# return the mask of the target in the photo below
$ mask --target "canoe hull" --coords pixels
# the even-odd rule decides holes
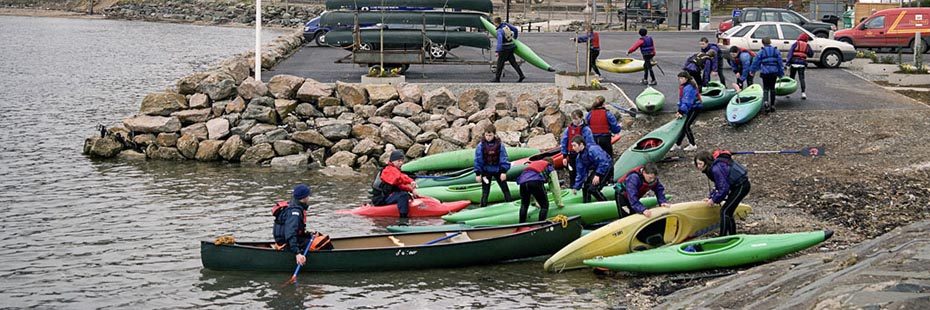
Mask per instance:
[[[647,87],[642,93],[637,96],[634,102],[638,110],[648,114],[654,114],[662,111],[665,101],[665,95],[655,89],[651,87]]]
[[[634,214],[613,222],[590,233],[573,242],[549,258],[544,265],[545,270],[554,272],[585,267],[583,260],[600,256],[604,257],[625,254],[634,251],[640,251],[666,244],[675,244],[714,231],[719,225],[719,206],[709,207],[702,201],[675,204],[669,207],[658,207],[652,209],[652,216],[648,218],[640,214]],[[748,205],[740,204],[734,214],[739,219],[744,219],[752,209]]]
[[[733,267],[771,260],[809,248],[822,242],[832,236],[832,231],[814,231],[809,232],[782,234],[758,235],[737,235],[693,241],[646,251],[622,255],[585,260],[586,265],[624,271],[648,273],[688,272],[708,269]],[[687,252],[683,250],[689,246],[699,246],[703,251],[695,252]]]
[[[471,202],[466,200],[449,202],[443,203],[434,198],[428,197],[422,197],[413,200],[409,206],[408,217],[436,217],[459,211],[469,206]],[[396,204],[381,206],[375,206],[367,204],[356,208],[348,210],[341,210],[336,212],[343,214],[353,214],[362,216],[377,217],[399,217],[399,212]]]
[[[471,13],[463,12],[449,13],[428,11],[422,12],[408,12],[385,11],[381,12],[358,12],[357,16],[359,24],[394,24],[421,25],[437,25],[449,27],[464,27],[481,28],[482,24],[480,20],[484,15],[480,13]],[[320,26],[326,27],[341,28],[348,26],[350,28],[355,24],[356,12],[332,11],[324,13],[320,17]]]
[[[439,9],[443,8],[469,10],[489,13],[493,13],[493,6],[490,0],[393,0],[389,1],[375,0],[326,0],[325,5],[327,10],[359,10],[363,11],[374,10],[378,10],[383,7],[390,6],[387,8],[404,7],[429,8],[435,8]]]
[[[428,30],[425,35],[430,41],[444,44],[449,47],[462,46],[466,46],[484,49],[490,49],[490,41],[486,35],[478,32],[452,31],[440,31]],[[425,39],[421,30],[384,30],[383,33],[385,49],[408,48],[418,48],[424,45]],[[353,34],[351,30],[333,30],[325,34],[325,41],[328,45],[341,47],[350,46],[354,43]],[[376,49],[380,47],[382,32],[377,29],[361,29],[360,39],[362,43],[369,43]]]
[[[596,65],[599,69],[615,73],[631,73],[643,71],[645,63],[643,60],[621,57],[622,58],[600,59],[596,61]]]
[[[334,249],[327,251],[314,251],[307,254],[307,264],[303,267],[302,272],[341,271],[380,271],[459,267],[487,264],[550,254],[579,237],[582,229],[579,219],[573,217],[564,228],[561,223],[531,223],[513,226],[472,230],[460,236],[470,236],[471,241],[457,241],[453,238],[431,245],[422,244],[448,235],[444,232],[435,232],[365,236],[332,239]],[[211,241],[201,241],[201,259],[204,267],[211,270],[236,271],[293,272],[295,266],[294,253],[273,250],[268,247],[269,242],[238,243],[233,245],[216,245]],[[393,237],[407,246],[398,246],[388,238]],[[519,227],[532,227],[529,231],[515,232]]]
[[[726,108],[726,114],[727,122],[732,125],[747,123],[759,113],[763,105],[763,92],[761,86],[758,84],[754,84],[744,89],[732,98]]]
[[[417,159],[404,164],[400,169],[404,172],[428,171],[451,170],[473,167],[474,163],[475,149],[465,149],[461,150],[432,155]],[[511,161],[529,157],[535,154],[539,153],[539,149],[515,147],[507,147],[508,159]]]

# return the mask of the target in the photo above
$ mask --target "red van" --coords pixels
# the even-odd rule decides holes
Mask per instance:
[[[853,28],[837,31],[834,35],[834,39],[851,44],[858,48],[906,47],[911,48],[916,32],[920,32],[925,47],[924,51],[930,50],[927,44],[930,40],[930,8],[896,8],[878,11]]]

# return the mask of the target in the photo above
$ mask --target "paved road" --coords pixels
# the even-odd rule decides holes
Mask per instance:
[[[781,108],[791,110],[880,109],[926,107],[915,103],[910,99],[863,80],[845,69],[822,69],[811,66],[807,71],[808,100],[803,101],[797,96],[777,99]],[[290,74],[313,78],[322,82],[358,82],[367,69],[351,64],[336,64],[336,60],[350,54],[338,48],[323,48],[307,45],[263,77],[269,78],[277,74]],[[713,32],[661,32],[654,34],[658,51],[657,61],[665,71],[665,76],[657,71],[659,83],[657,88],[670,98],[665,110],[671,112],[678,97],[676,76],[687,56],[698,50],[698,40],[702,37],[713,38]],[[407,81],[412,82],[447,82],[480,83],[488,82],[494,76],[487,65],[413,65],[407,73]],[[574,33],[526,33],[521,35],[521,40],[530,46],[557,70],[575,71],[575,45],[569,41]],[[639,37],[636,33],[605,33],[601,35],[602,58],[625,56],[627,48]],[[632,99],[645,88],[639,82],[642,73],[626,74],[605,73],[604,78],[619,85]],[[526,82],[552,82],[553,75],[524,63],[522,67],[528,78]],[[478,49],[464,47],[452,50],[457,56],[471,60],[490,60],[490,54]],[[516,75],[509,67],[503,81],[516,81]],[[728,70],[727,77],[728,81],[736,80]],[[582,46],[579,55],[583,63],[584,51]]]

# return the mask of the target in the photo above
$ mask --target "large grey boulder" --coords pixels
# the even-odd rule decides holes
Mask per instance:
[[[242,97],[236,97],[236,98],[230,101],[226,104],[225,111],[227,114],[234,113],[240,113],[244,111],[246,107],[246,103]]]
[[[496,110],[504,110],[509,111],[513,109],[512,101],[510,93],[503,91],[499,91],[492,100],[493,106]]]
[[[330,106],[341,106],[342,104],[342,100],[336,97],[323,97],[319,99],[318,98],[317,106],[321,108],[324,108]]]
[[[198,91],[205,94],[215,101],[226,100],[224,99],[235,97],[237,89],[235,80],[227,76],[215,74],[212,74],[201,81],[198,87]]]
[[[191,135],[182,135],[177,142],[177,148],[180,153],[186,158],[191,159],[195,157],[197,150],[199,146],[199,139]]]
[[[269,107],[260,105],[250,104],[242,114],[241,117],[244,119],[255,119],[256,121],[268,124],[277,124],[277,115],[274,109]]]
[[[377,111],[377,107],[372,105],[357,105],[352,108],[352,109],[355,114],[362,119],[367,119],[375,115],[376,111]]]
[[[155,116],[168,116],[173,112],[188,108],[187,100],[185,96],[178,93],[168,92],[157,92],[155,93],[151,93],[145,96],[140,107],[139,114]]]
[[[496,118],[496,110],[492,108],[486,108],[475,113],[468,117],[468,122],[473,123],[477,122],[481,120],[485,120],[494,121]]]
[[[229,133],[229,120],[222,118],[216,118],[210,120],[206,122],[206,125],[208,133],[208,139],[213,140],[217,140],[225,138]]]
[[[377,142],[381,141],[380,135],[380,131],[379,127],[371,124],[355,124],[352,128],[352,137],[360,139],[365,139],[367,138]]]
[[[456,97],[451,91],[444,87],[442,87],[425,93],[423,97],[423,107],[424,109],[433,113],[441,114],[447,108],[456,104]]]
[[[296,109],[297,105],[297,100],[281,99],[276,99],[274,103],[274,107],[277,114],[282,118],[286,116]]]
[[[369,100],[368,94],[366,89],[358,85],[340,82],[338,80],[336,83],[336,92],[346,106],[351,107],[362,104],[367,104]]]
[[[254,98],[265,96],[269,93],[269,90],[265,83],[256,80],[252,77],[248,77],[239,85],[238,90],[238,95],[246,100],[250,100]]]
[[[330,121],[326,122],[318,122],[317,124],[319,127],[319,132],[325,137],[330,140],[336,140],[348,138],[350,136],[352,128],[352,121]]]
[[[212,110],[209,108],[204,108],[202,109],[191,109],[179,111],[171,113],[171,116],[177,117],[181,123],[185,125],[202,122],[206,122],[212,114]]]
[[[425,155],[431,155],[438,154],[451,151],[458,150],[460,149],[460,146],[454,143],[447,141],[443,139],[434,139],[430,145]]]
[[[472,88],[466,90],[459,95],[458,100],[458,108],[467,113],[473,113],[485,108],[489,99],[489,95],[487,91],[479,88]]]
[[[272,130],[265,133],[264,134],[267,140],[267,142],[272,143],[278,141],[287,139],[288,135],[288,131],[282,128],[277,128]]]
[[[181,126],[180,120],[176,117],[168,117],[156,116],[140,115],[127,118],[123,120],[123,123],[127,129],[137,133],[149,133],[172,132],[180,130]]]
[[[556,114],[552,114],[543,116],[541,122],[543,126],[546,130],[546,132],[557,134],[561,134],[562,129],[564,124],[564,118],[562,114],[558,113]]]
[[[416,84],[403,83],[396,86],[400,101],[405,102],[420,103],[422,99],[423,93],[422,89]]]
[[[209,133],[205,123],[197,123],[185,127],[180,130],[180,133],[182,136],[187,135],[193,136],[199,140],[204,140],[208,139],[208,135]]]
[[[318,82],[319,81],[307,78],[297,92],[296,97],[299,101],[304,102],[309,102],[318,100],[324,97],[332,97],[334,88],[331,85]]]
[[[554,148],[559,146],[559,142],[557,141],[556,136],[552,133],[548,133],[546,134],[537,136],[529,138],[527,142],[527,147],[531,148],[535,148],[540,150],[544,150]]]
[[[282,156],[273,158],[270,163],[272,168],[281,169],[306,169],[309,159],[307,154],[291,154],[293,155]]]
[[[323,117],[324,115],[322,112],[315,108],[312,104],[308,103],[299,103],[295,109],[295,111],[299,117],[304,118],[310,118]]]
[[[394,86],[386,84],[372,84],[368,85],[365,85],[365,89],[368,93],[369,103],[376,106],[392,100],[395,100],[399,98],[399,94]]]
[[[420,125],[420,128],[424,131],[428,131],[437,132],[442,129],[449,128],[448,123],[444,120],[430,120]]]
[[[415,137],[415,142],[418,143],[428,143],[433,140],[439,138],[439,137],[438,133],[432,131],[428,131],[421,134],[420,134]]]
[[[291,75],[276,75],[269,80],[268,87],[269,92],[276,98],[281,99],[294,99],[297,91],[302,85],[305,79],[303,78]]]
[[[159,133],[157,136],[155,141],[158,146],[163,147],[175,147],[179,138],[179,134],[173,132],[171,133]]]
[[[375,111],[375,116],[385,117],[389,117],[392,116],[394,108],[400,104],[400,102],[396,101],[390,101],[385,103]]]
[[[180,153],[178,149],[171,147],[159,147],[156,145],[150,145],[145,149],[145,153],[148,158],[156,160],[180,161],[185,159]]]
[[[406,149],[410,147],[414,143],[409,136],[396,126],[389,122],[385,122],[380,126],[381,131],[380,135],[384,141],[392,144],[401,149]]]
[[[351,151],[357,142],[355,139],[345,139],[339,141],[333,145],[330,149],[331,152],[347,151]]]
[[[533,100],[526,100],[520,101],[516,104],[516,116],[528,119],[533,118],[537,114],[539,109],[537,103]]]
[[[410,102],[406,102],[401,104],[397,105],[393,108],[392,113],[394,115],[405,117],[410,117],[418,114],[423,111],[423,108],[419,105],[415,103]]]
[[[522,131],[527,128],[529,124],[525,119],[521,118],[505,117],[494,122],[494,126],[495,126],[498,132],[517,132]]]
[[[467,125],[449,128],[441,130],[439,133],[440,138],[453,143],[457,145],[462,146],[466,145],[470,140],[470,136],[472,129],[476,126],[473,124],[467,124]]]
[[[189,108],[193,109],[210,108],[212,107],[209,97],[205,94],[199,93],[195,93],[197,94],[192,95],[188,103]]]
[[[373,140],[367,138],[360,141],[352,148],[351,152],[360,155],[372,155],[384,148]]]
[[[334,154],[327,159],[326,160],[326,165],[336,167],[352,167],[355,163],[357,156],[351,152],[345,151],[341,151]]]
[[[118,155],[124,146],[116,140],[113,136],[107,136],[102,138],[98,137],[95,137],[85,140],[85,146],[86,154],[94,157],[109,158]]]
[[[273,141],[273,146],[275,153],[281,156],[285,156],[289,155],[298,154],[304,150],[304,146],[294,141],[286,140]]]
[[[250,147],[244,152],[240,158],[240,161],[245,164],[259,164],[263,162],[271,159],[275,157],[275,153],[271,144],[267,143],[261,143]]]
[[[388,121],[392,124],[396,126],[404,132],[409,137],[414,137],[418,135],[422,130],[422,129],[413,122],[405,118],[397,116]]]
[[[331,147],[333,143],[317,131],[313,130],[306,130],[292,133],[291,132],[290,139],[297,142],[305,144],[311,144],[320,146],[325,147]]]
[[[218,140],[204,140],[199,143],[197,150],[195,154],[194,158],[199,161],[216,161],[219,157],[219,149],[223,146],[224,141]]]
[[[234,135],[225,140],[218,153],[221,157],[229,161],[238,161],[240,157],[246,150],[249,146],[238,135]]]
[[[405,156],[409,159],[419,158],[420,157],[424,155],[426,150],[426,146],[422,144],[418,143],[416,143],[406,150]]]
[[[210,75],[205,72],[197,72],[182,78],[178,80],[177,85],[178,90],[180,94],[186,95],[193,94],[197,92],[197,87],[200,83],[200,82]]]

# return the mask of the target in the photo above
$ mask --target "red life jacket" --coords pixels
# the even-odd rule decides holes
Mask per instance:
[[[606,109],[602,108],[594,108],[589,114],[589,126],[593,134],[610,134],[610,129],[606,113],[607,113]]]
[[[807,52],[809,48],[810,48],[808,43],[803,41],[797,41],[796,44],[797,44],[795,49],[794,50],[792,57],[801,59],[802,60],[806,60],[807,58]]]
[[[495,165],[499,164],[500,160],[500,155],[501,143],[500,139],[496,138],[490,142],[486,141],[482,141],[483,145],[483,155],[484,163],[488,165]]]
[[[585,125],[577,126],[573,125],[575,124],[570,124],[567,128],[567,148],[568,152],[574,152],[572,145],[572,140],[573,142],[574,137],[579,136],[582,134],[582,130],[584,126]]]
[[[591,45],[590,45],[592,49],[600,49],[599,38],[599,33],[595,32],[593,32],[589,35],[591,35],[590,40]]]
[[[755,53],[751,50],[744,48],[739,48],[740,53],[749,53],[750,56],[754,58],[755,56],[756,58],[756,53]]]
[[[527,165],[526,170],[529,170],[542,174],[546,169],[549,164],[547,161],[543,160],[535,160],[537,161],[532,161]]]
[[[654,187],[658,183],[654,181],[651,183],[646,182],[643,172],[644,166],[637,166],[625,174],[616,181],[623,187],[625,187],[625,182],[630,174],[638,174],[642,180],[642,184],[640,186],[637,190],[637,196],[641,197]],[[625,189],[622,194],[629,200],[628,194]]]

